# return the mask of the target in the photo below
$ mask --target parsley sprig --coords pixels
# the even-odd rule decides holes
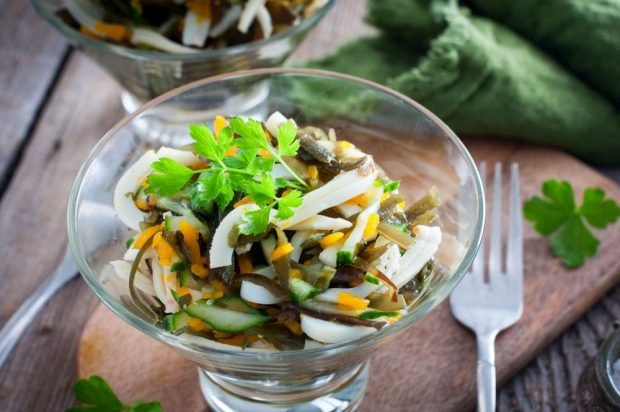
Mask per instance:
[[[593,257],[596,253],[600,242],[584,222],[584,218],[593,228],[603,229],[617,221],[620,216],[620,208],[614,199],[605,198],[605,192],[599,188],[588,188],[584,191],[582,206],[576,207],[573,189],[569,182],[552,179],[544,182],[542,186],[543,197],[535,196],[524,204],[524,214],[526,219],[534,222],[534,229],[542,235],[547,236],[555,234],[550,243],[554,254],[562,259],[564,265],[570,268],[574,268],[582,265],[586,257]]]
[[[81,379],[76,382],[72,388],[76,398],[82,405],[68,409],[67,412],[85,412],[89,411],[106,412],[161,412],[162,408],[160,402],[153,402],[145,403],[140,401],[130,404],[124,404],[120,401],[107,382],[102,378],[96,375],[86,379]]]
[[[147,177],[147,192],[166,196],[171,196],[180,191],[191,182],[192,207],[209,210],[211,202],[215,202],[221,210],[225,209],[235,196],[235,192],[248,196],[258,205],[260,209],[246,213],[239,232],[246,234],[260,234],[267,228],[272,210],[277,209],[276,216],[282,220],[292,216],[294,207],[300,206],[302,192],[308,189],[306,182],[294,172],[286,162],[284,157],[296,155],[299,147],[294,123],[289,120],[279,127],[276,138],[277,148],[270,144],[260,122],[253,119],[246,121],[237,117],[229,120],[230,125],[223,128],[215,138],[210,130],[202,124],[189,125],[190,136],[194,141],[194,151],[197,155],[209,160],[209,166],[203,169],[193,170],[169,158],[162,158],[152,164],[153,173]],[[291,181],[280,178],[274,180],[271,172],[276,161],[282,164],[291,174],[295,180]],[[269,157],[258,156],[260,149],[269,153]],[[281,196],[277,197],[277,189],[288,188]],[[198,178],[192,181],[195,174],[199,174]]]

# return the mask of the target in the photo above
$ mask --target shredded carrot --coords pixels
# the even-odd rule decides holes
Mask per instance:
[[[368,220],[364,229],[363,234],[364,239],[368,239],[371,238],[377,234],[377,228],[380,222],[380,218],[378,214],[377,213],[373,213],[369,215]]]
[[[303,275],[301,271],[298,269],[291,269],[289,272],[289,276],[290,278],[299,279],[303,279]]]
[[[318,170],[316,166],[315,165],[311,165],[307,167],[307,172],[308,176],[312,179],[317,179],[318,177]]]
[[[273,138],[269,131],[265,128],[263,128],[266,138],[267,139],[269,143],[273,143]]]
[[[192,273],[201,278],[205,278],[209,275],[209,271],[204,265],[200,264],[192,264],[190,269]]]
[[[172,259],[174,255],[174,251],[167,241],[163,239],[162,232],[157,232],[153,240],[153,247],[157,250],[159,261],[162,266],[170,266]]]
[[[192,317],[190,317],[187,322],[189,327],[194,330],[199,331],[203,330],[206,328],[206,324],[200,319]]]
[[[161,230],[161,225],[156,225],[148,228],[142,232],[134,243],[132,248],[139,249],[144,245],[144,243],[159,231]]]
[[[369,300],[361,298],[353,294],[346,292],[339,292],[338,295],[338,304],[344,306],[355,309],[365,309],[369,304]]]
[[[111,23],[107,23],[100,21],[96,21],[93,28],[95,32],[106,37],[120,42],[121,41],[129,37],[129,31],[127,27],[121,24]]]
[[[364,207],[368,205],[369,201],[369,197],[367,193],[363,193],[346,201],[345,203],[353,205],[358,205],[362,207]]]
[[[181,220],[179,224],[179,229],[183,235],[184,241],[189,252],[191,261],[195,263],[201,261],[200,249],[198,242],[199,233],[192,225],[185,220]]]
[[[237,155],[239,148],[236,146],[232,146],[232,147],[228,149],[225,153],[226,156],[233,157],[237,157]]]
[[[211,8],[211,0],[187,0],[186,4],[188,9],[192,12],[197,16],[199,21],[211,19],[212,15]]]
[[[100,40],[101,38],[102,37],[93,32],[87,27],[85,26],[81,26],[80,31],[82,34],[86,36],[96,40]]]
[[[217,280],[213,282],[213,286],[216,291],[221,292],[225,291],[226,287],[221,281]]]
[[[335,244],[337,242],[342,238],[344,237],[344,233],[340,232],[335,232],[326,236],[319,241],[320,246],[324,249]]]
[[[287,243],[277,247],[272,253],[271,258],[272,261],[275,261],[291,253],[294,249],[294,247],[289,243]]]
[[[345,151],[354,147],[355,146],[351,143],[345,140],[341,140],[336,143],[335,150],[338,153]]]
[[[252,199],[248,196],[246,196],[242,198],[233,205],[235,208],[242,205],[247,204],[252,202]]]
[[[254,270],[249,254],[247,253],[238,256],[239,269],[240,273],[253,273]]]
[[[188,295],[192,296],[191,292],[189,288],[184,286],[185,287],[179,287],[176,291],[179,296],[183,296]]]
[[[218,137],[220,132],[223,128],[227,126],[227,120],[223,116],[217,115],[213,123],[215,139],[216,138]]]
[[[287,319],[287,320],[282,321],[282,322],[290,331],[299,336],[303,334],[304,333],[301,327],[300,323],[294,320]]]

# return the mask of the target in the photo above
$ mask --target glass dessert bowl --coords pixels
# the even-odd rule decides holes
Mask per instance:
[[[155,50],[128,47],[94,38],[69,25],[58,13],[67,6],[68,0],[31,0],[33,7],[45,20],[103,68],[123,87],[122,102],[126,112],[131,113],[143,103],[172,89],[203,78],[231,71],[279,66],[289,57],[310,31],[326,14],[333,5],[334,0],[328,0],[311,15],[303,19],[297,24],[268,38],[217,49],[198,49],[188,52],[179,51],[174,53]],[[196,101],[192,95],[188,94],[182,110],[187,111],[188,116],[201,105],[202,101]],[[177,110],[176,117],[180,116]]]
[[[69,203],[68,222],[71,247],[84,278],[95,293],[113,312],[133,326],[179,352],[198,366],[201,388],[209,405],[218,411],[336,411],[355,410],[361,401],[368,375],[368,360],[375,350],[394,339],[404,330],[444,300],[461,279],[474,257],[481,239],[484,217],[484,201],[479,175],[470,154],[450,129],[432,114],[411,99],[382,86],[354,77],[328,72],[298,69],[259,69],[212,77],[171,91],[152,101],[119,123],[102,138],[83,165],[74,184]],[[401,179],[400,191],[412,199],[421,197],[430,186],[435,186],[442,200],[435,225],[441,227],[442,237],[428,285],[401,319],[375,332],[354,340],[301,350],[281,351],[243,349],[188,334],[174,335],[142,316],[130,304],[126,283],[112,281],[107,273],[110,261],[122,256],[131,233],[115,212],[113,205],[113,192],[120,177],[147,149],[154,148],[152,134],[158,130],[145,130],[144,121],[156,111],[164,109],[171,113],[185,101],[187,95],[198,96],[204,103],[204,114],[228,108],[218,114],[226,117],[238,115],[264,120],[277,110],[298,124],[333,127],[339,138],[346,139],[374,158],[391,179]],[[261,99],[247,100],[240,98],[257,86],[266,92]],[[166,146],[179,147],[189,143],[189,136],[175,135]],[[214,115],[193,120],[211,125]]]

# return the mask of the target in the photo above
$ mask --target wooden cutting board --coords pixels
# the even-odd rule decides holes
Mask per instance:
[[[370,412],[427,411],[457,411],[472,410],[475,406],[476,376],[476,348],[474,336],[458,325],[449,312],[449,305],[445,302],[373,356],[369,386],[361,410]],[[550,253],[547,241],[534,233],[527,221],[524,228],[525,276],[525,307],[522,320],[497,338],[497,370],[499,386],[522,368],[620,280],[620,223],[597,235],[601,240],[598,255],[578,270],[567,271]],[[97,373],[112,382],[120,397],[127,400],[161,400],[166,411],[199,411],[208,409],[199,391],[196,368],[170,349],[132,328],[100,304],[85,327],[79,352],[79,374],[82,378]],[[539,192],[542,181],[551,178],[565,179],[573,183],[578,197],[587,186],[601,186],[611,197],[620,198],[620,187],[583,163],[559,151],[509,142],[471,138],[464,141],[477,161],[520,163],[522,195],[524,200]]]

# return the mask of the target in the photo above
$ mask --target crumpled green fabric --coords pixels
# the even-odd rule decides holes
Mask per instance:
[[[464,0],[466,4],[471,6],[474,12],[504,24],[534,43],[608,99],[620,109],[620,0]]]
[[[355,41],[344,46],[333,55],[306,64],[311,67],[344,72],[385,84],[415,99],[435,113],[458,133],[515,138],[562,148],[592,163],[605,164],[620,162],[620,116],[611,103],[534,45],[495,21],[471,15],[467,9],[460,8],[448,0],[368,0],[368,21],[380,29],[380,35]]]

